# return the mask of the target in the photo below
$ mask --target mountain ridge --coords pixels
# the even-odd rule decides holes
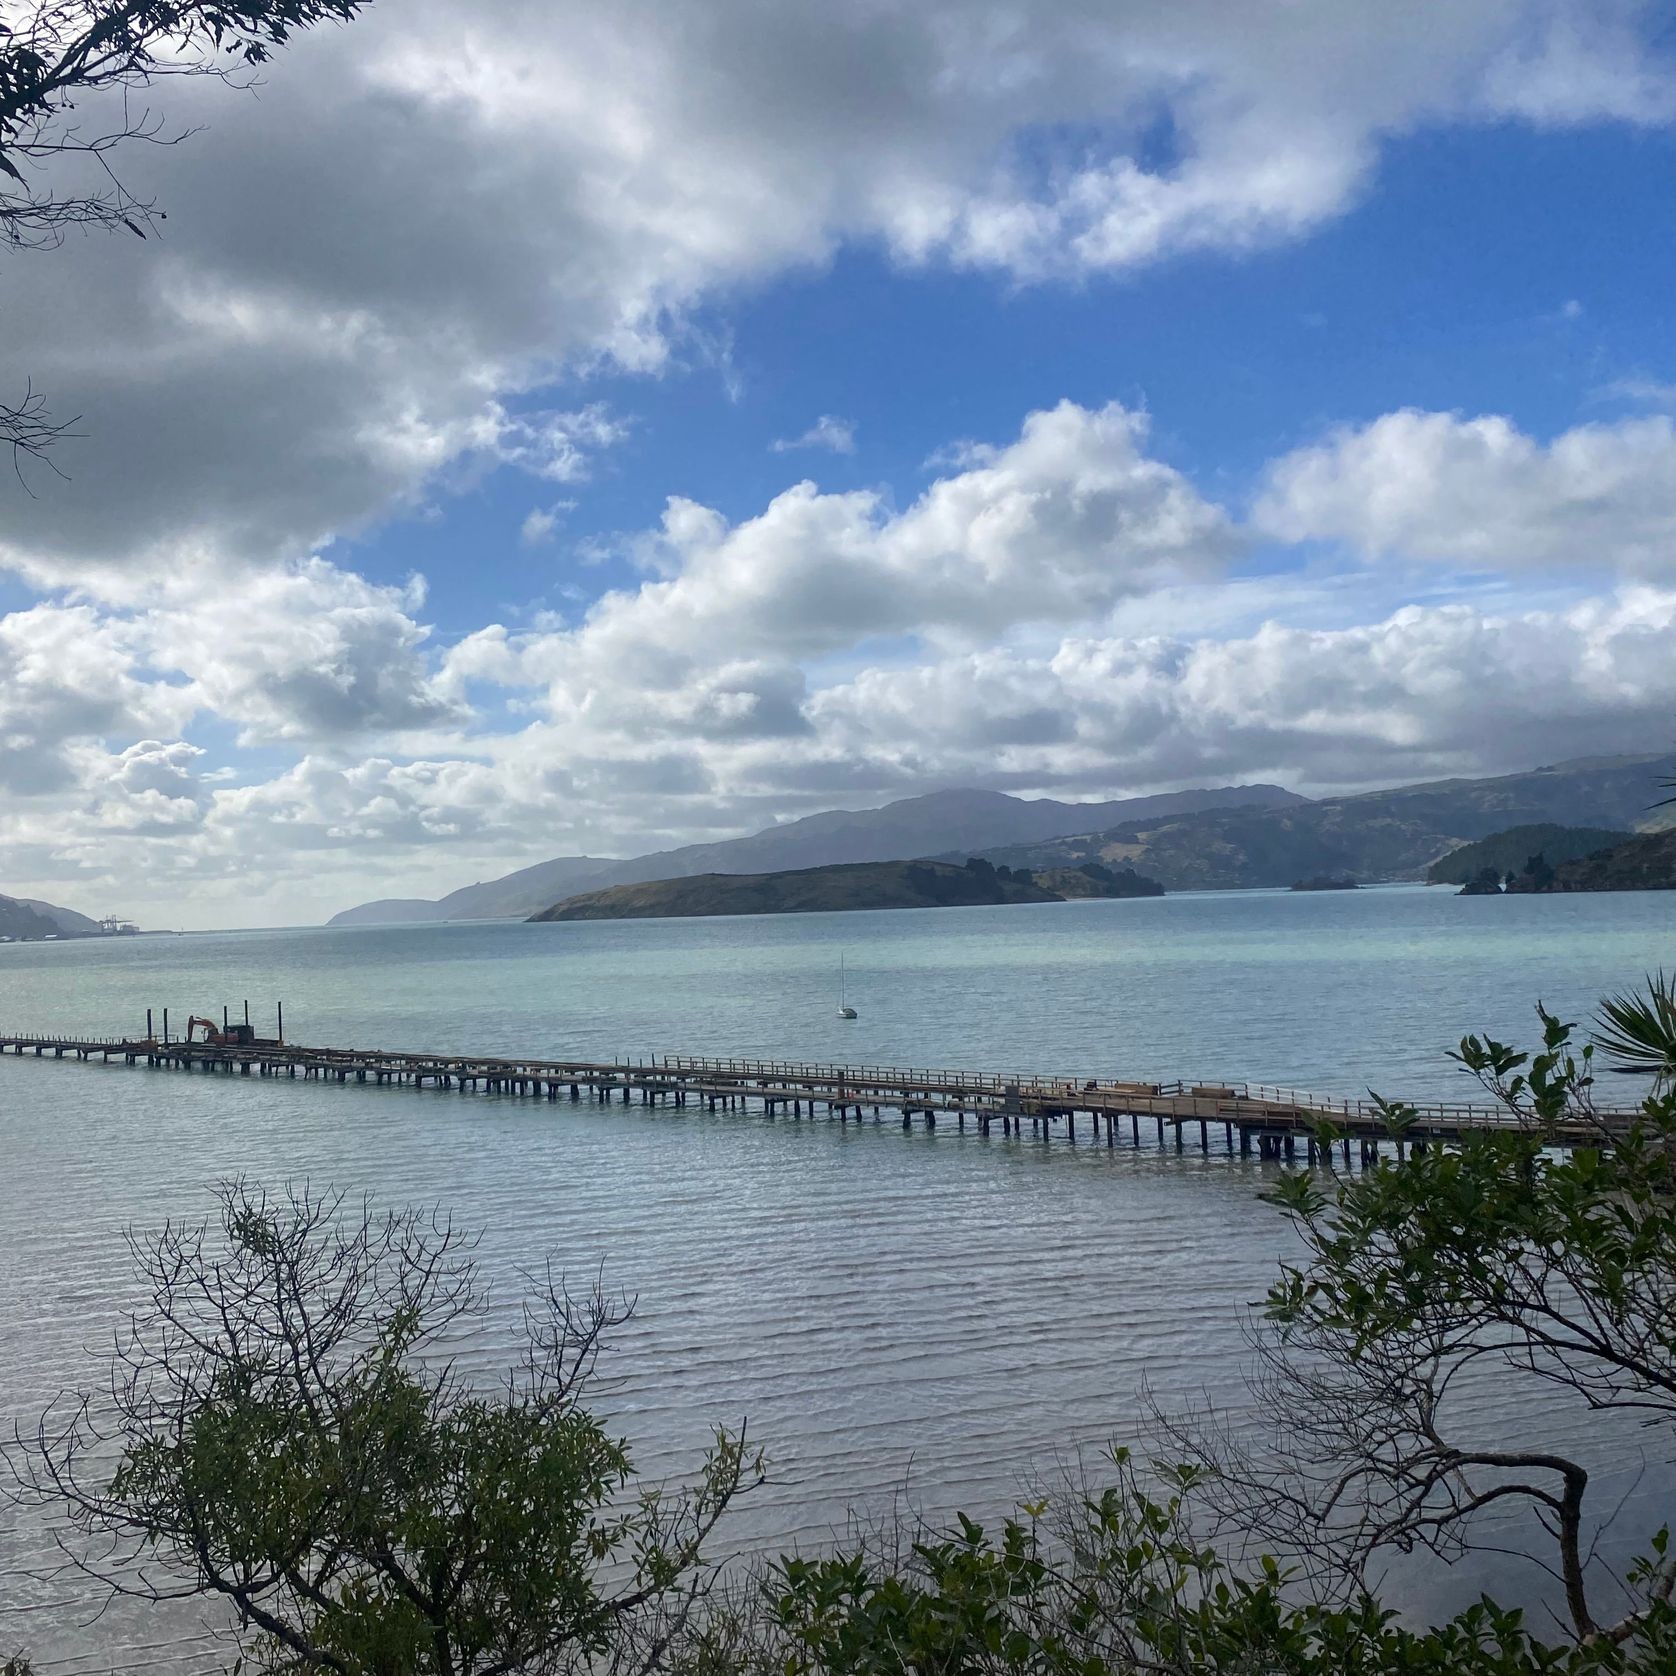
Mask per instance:
[[[0,937],[16,940],[44,940],[48,938],[97,935],[102,930],[97,922],[73,910],[40,900],[0,894]]]
[[[1324,875],[1351,877],[1361,883],[1422,878],[1431,864],[1460,846],[1513,827],[1544,823],[1632,829],[1659,826],[1667,819],[1654,808],[1662,794],[1660,781],[1676,773],[1676,753],[1614,758],[1584,758],[1509,775],[1473,780],[1459,777],[1263,810],[1215,809],[979,853],[993,863],[1036,868],[1093,861],[1138,868],[1173,890],[1284,887],[1297,878]]]
[[[1207,807],[1307,802],[1281,786],[1258,784],[1200,788],[1082,805],[1050,799],[1020,799],[1001,792],[954,788],[898,800],[877,809],[824,811],[738,838],[675,848],[630,858],[562,857],[456,890],[430,904],[407,898],[388,898],[342,911],[326,923],[336,926],[473,918],[524,918],[580,891],[715,873],[734,874],[766,873],[860,862],[916,859],[937,852],[971,853],[994,845],[1029,841],[1087,828],[1104,820],[1136,818]]]

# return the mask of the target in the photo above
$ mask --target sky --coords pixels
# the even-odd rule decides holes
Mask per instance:
[[[0,478],[0,891],[182,927],[310,923],[372,896],[430,896],[558,854],[626,855],[955,785],[1080,800],[1258,779],[1317,794],[1670,746],[1676,721],[1676,9],[1606,0],[1476,0],[1372,8],[1356,0],[849,0],[844,4],[377,0],[352,24],[315,31],[275,58],[254,90],[178,78],[153,103],[180,144],[125,155],[124,183],[168,214],[151,239],[97,235],[0,257],[0,391],[34,387],[77,426],[56,462]]]

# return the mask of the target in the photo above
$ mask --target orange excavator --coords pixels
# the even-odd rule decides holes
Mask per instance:
[[[185,1041],[190,1044],[196,1040],[195,1031],[201,1026],[204,1033],[202,1040],[205,1045],[233,1047],[243,1047],[253,1045],[256,1040],[253,1027],[249,1023],[231,1024],[221,1027],[208,1018],[192,1016],[188,1021]]]

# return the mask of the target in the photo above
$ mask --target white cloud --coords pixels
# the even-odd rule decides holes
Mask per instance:
[[[202,824],[209,799],[197,770],[203,751],[183,741],[166,742],[147,739],[124,749],[107,763],[102,774],[89,777],[101,788],[89,812],[90,824],[101,832],[177,840]]]
[[[1584,12],[1560,4],[1538,9],[1522,33],[1489,65],[1483,96],[1491,109],[1551,126],[1596,122],[1606,117],[1643,125],[1668,123],[1676,114],[1676,90],[1666,66],[1648,63],[1642,35],[1653,9],[1637,0],[1605,0]]]
[[[1656,409],[1670,409],[1676,406],[1676,382],[1657,379],[1643,374],[1634,374],[1615,379],[1603,386],[1594,393],[1598,400],[1621,401],[1633,405]]]
[[[170,211],[165,240],[96,242],[10,265],[0,389],[33,377],[88,435],[65,453],[75,482],[39,481],[36,500],[7,488],[0,562],[42,583],[128,588],[124,575],[293,561],[422,497],[447,469],[509,460],[544,477],[573,482],[610,423],[586,404],[540,419],[541,392],[600,365],[656,370],[691,305],[828,256],[846,241],[882,241],[900,261],[953,262],[1027,280],[1123,269],[1187,250],[1242,250],[1304,233],[1356,202],[1389,135],[1506,112],[1534,122],[1666,121],[1673,83],[1645,46],[1641,8],[1576,0],[1472,0],[1421,9],[1306,0],[1254,14],[1238,0],[1116,10],[1098,0],[925,0],[860,7],[769,9],[739,0],[670,7],[634,0],[603,11],[572,0],[409,0],[300,41],[277,60],[254,101],[207,83],[171,82],[163,105],[172,124],[206,131],[132,161],[134,187]],[[1148,149],[1161,131],[1172,137],[1161,162]]]
[[[575,411],[557,411],[512,415],[498,410],[494,413],[492,455],[499,463],[518,466],[539,478],[558,483],[582,482],[591,474],[593,453],[620,443],[630,433],[627,421],[613,416],[603,402]]]
[[[712,510],[672,500],[656,540],[668,578],[604,597],[591,611],[577,647],[617,658],[649,646],[711,656],[717,646],[761,655],[812,656],[846,647],[872,634],[993,634],[1024,622],[1078,620],[1180,577],[1219,573],[1241,546],[1223,510],[1202,498],[1182,474],[1146,454],[1147,418],[1112,404],[1095,411],[1067,402],[1029,416],[1013,443],[966,448],[963,469],[938,479],[909,507],[896,512],[875,491],[823,494],[809,481],[782,493],[759,515],[731,527]]]
[[[1067,636],[1040,653],[995,646],[899,666],[881,665],[782,699],[801,718],[797,728],[740,727],[719,695],[750,691],[751,673],[722,671],[669,692],[640,691],[646,726],[628,726],[629,694],[612,716],[545,721],[480,742],[476,755],[403,761],[382,755],[345,762],[317,754],[256,785],[207,787],[188,750],[143,743],[97,776],[105,790],[69,838],[0,822],[17,866],[38,858],[42,872],[10,876],[38,884],[58,871],[142,887],[162,918],[272,920],[277,908],[317,916],[369,895],[438,892],[554,853],[635,853],[842,803],[881,801],[938,780],[1076,797],[1257,776],[1318,790],[1388,784],[1446,774],[1504,771],[1577,754],[1663,746],[1676,703],[1676,591],[1639,587],[1555,611],[1496,612],[1465,605],[1405,608],[1368,625],[1306,631],[1271,622],[1236,638]]]
[[[41,605],[0,617],[0,786],[12,794],[51,793],[73,782],[77,774],[77,747],[110,736],[178,728],[193,711],[193,700],[181,688],[147,679],[140,667],[139,637],[130,625],[106,619],[87,606]]]
[[[1019,658],[992,651],[904,670],[873,670],[817,696],[810,707],[817,738],[852,758],[890,757],[921,773],[1037,789],[1058,786],[1091,793],[1113,786],[1264,775],[1311,787],[1366,787],[1447,774],[1497,772],[1574,755],[1661,746],[1676,708],[1676,591],[1636,588],[1559,611],[1495,613],[1464,605],[1405,608],[1379,622],[1344,629],[1298,630],[1275,622],[1230,640],[1071,638],[1045,657]]]
[[[411,615],[423,605],[424,587],[415,580],[403,588],[380,587],[317,558],[240,579],[234,591],[178,586],[142,619],[151,662],[188,678],[198,707],[240,727],[242,743],[396,735],[445,725],[461,719],[459,707],[435,688],[424,650],[429,631]]]
[[[574,621],[486,627],[443,650],[429,644],[421,584],[384,588],[318,559],[244,577],[235,599],[177,580],[144,611],[44,605],[0,623],[0,867],[9,888],[81,904],[145,902],[153,922],[222,923],[318,916],[364,896],[441,890],[558,852],[631,853],[952,781],[1088,797],[1237,777],[1271,777],[1314,790],[1513,768],[1570,754],[1660,746],[1676,706],[1676,589],[1629,583],[1593,599],[1496,582],[1473,600],[1399,607],[1411,560],[1549,562],[1565,547],[1546,525],[1573,515],[1632,570],[1656,544],[1644,481],[1661,452],[1630,425],[1602,432],[1644,470],[1598,468],[1601,435],[1541,448],[1499,422],[1399,414],[1276,465],[1263,517],[1397,556],[1371,583],[1338,573],[1232,574],[1248,537],[1180,474],[1149,454],[1142,415],[1066,404],[1030,416],[1010,443],[971,445],[909,506],[799,484],[737,524],[693,502],[672,501],[658,529],[628,544],[651,561],[644,581],[606,595]],[[194,730],[206,718],[299,753],[279,769],[212,752]],[[1460,535],[1466,505],[1478,508],[1478,538]]]
[[[539,547],[552,541],[566,514],[575,508],[575,501],[561,500],[545,506],[532,508],[522,521],[519,534],[520,544],[526,547]]]
[[[775,440],[770,446],[772,452],[783,453],[806,448],[819,448],[843,455],[853,455],[856,450],[855,426],[849,421],[832,415],[822,415],[805,432],[794,438]]]
[[[1499,415],[1467,419],[1451,414],[1403,410],[1291,453],[1272,465],[1254,515],[1260,529],[1281,541],[1338,541],[1371,558],[1394,554],[1491,570],[1541,566],[1662,576],[1676,575],[1676,426],[1664,415],[1577,427],[1543,445]]]

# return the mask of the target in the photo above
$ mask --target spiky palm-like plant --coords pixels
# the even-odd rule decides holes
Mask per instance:
[[[1597,1015],[1596,1042],[1615,1063],[1612,1068],[1625,1073],[1652,1076],[1659,1090],[1676,1086],[1676,973],[1668,977],[1662,970],[1646,979],[1644,989],[1626,991],[1603,1000]]]

